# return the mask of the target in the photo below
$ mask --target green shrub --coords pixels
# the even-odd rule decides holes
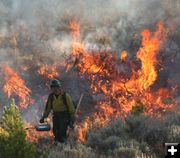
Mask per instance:
[[[34,158],[35,156],[35,148],[34,144],[31,143],[26,141],[26,134],[23,128],[23,123],[19,110],[16,106],[13,100],[10,106],[6,106],[4,109],[1,126],[2,130],[2,131],[0,134],[0,155],[4,158]]]

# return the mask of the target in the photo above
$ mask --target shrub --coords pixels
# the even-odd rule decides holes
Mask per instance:
[[[5,107],[4,109],[1,126],[0,139],[0,155],[4,158],[31,158],[35,157],[35,148],[34,144],[31,143],[26,141],[26,134],[23,128],[23,123],[19,110],[16,106],[13,100],[10,106]]]
[[[148,118],[142,114],[136,115],[137,114],[133,115],[135,114],[129,114],[126,118],[125,120],[126,122],[127,127],[126,130],[128,133],[128,135],[131,135],[129,136],[138,140],[142,138],[140,135],[140,134],[142,131],[141,126],[143,122],[146,122],[144,121],[148,119]]]
[[[168,132],[168,127],[164,125],[164,123],[162,120],[154,118],[148,116],[140,115],[130,115],[126,118],[127,128],[128,126],[127,130],[129,134],[132,138],[136,139],[139,141],[144,141],[151,145],[158,143],[162,143],[166,141],[167,140]]]
[[[164,124],[167,128],[168,126],[168,140],[166,141],[171,142],[180,142],[180,115],[176,114],[169,114],[171,115],[167,115],[166,120],[165,118]]]
[[[180,142],[180,126],[176,125],[173,125],[169,127],[168,141],[169,142]]]
[[[91,158],[95,157],[95,153],[93,152],[91,148],[81,144],[78,144],[72,147],[69,145],[63,145],[61,144],[57,146],[52,149],[49,154],[49,158]]]
[[[156,118],[148,116],[144,116],[143,114],[137,115],[131,114],[126,118],[127,130],[128,133],[131,138],[135,139],[140,142],[146,142],[150,147],[152,151],[156,153],[159,157],[164,155],[164,148],[163,144],[166,142],[179,142],[180,140],[180,117],[178,114],[174,113],[171,114],[166,116],[165,116],[162,118]]]
[[[124,158],[134,158],[141,152],[137,150],[138,149],[124,147],[120,147],[118,148],[113,151],[114,157],[116,157],[119,158],[117,157]]]
[[[136,149],[136,151],[140,151],[144,153],[152,155],[155,153],[159,157],[164,154],[164,148],[163,144],[166,142],[180,142],[180,128],[179,124],[180,120],[180,116],[174,113],[168,116],[161,118],[155,118],[150,116],[146,116],[141,113],[130,113],[125,119],[124,121],[122,120],[115,121],[100,129],[95,129],[88,132],[87,137],[87,144],[94,149],[103,153],[110,153],[112,154],[117,153],[118,149],[122,149],[122,151],[126,150]],[[132,149],[131,144],[134,144]]]
[[[164,153],[164,148],[163,143],[166,142],[179,142],[180,138],[180,116],[174,113],[165,117],[159,119],[148,116],[143,115],[143,113],[130,113],[124,120],[120,119],[116,121],[113,121],[104,127],[91,129],[87,134],[87,139],[84,145],[80,144],[78,145],[74,143],[73,147],[69,145],[59,146],[54,148],[50,151],[49,158],[62,158],[60,157],[68,158],[75,157],[84,158],[94,157],[109,158],[113,158],[111,157],[117,158],[121,157],[122,158],[130,158],[135,157],[133,158],[148,157],[163,157]]]
[[[88,145],[93,148],[102,151],[106,151],[111,150],[117,147],[120,141],[126,140],[128,139],[128,135],[126,133],[125,129],[125,125],[123,121],[122,120],[118,120],[118,121],[113,122],[105,127],[100,129],[96,129],[92,130],[87,133],[87,145]]]

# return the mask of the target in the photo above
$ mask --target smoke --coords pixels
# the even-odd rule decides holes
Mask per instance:
[[[166,1],[156,0],[129,0],[125,1],[121,0],[118,1],[114,0],[106,0],[108,1],[98,0],[100,1],[94,0],[91,1],[87,0],[79,0],[75,1],[71,0],[66,1],[62,0],[34,0],[30,1],[26,0],[3,0],[0,2],[1,14],[1,34],[3,35],[9,33],[15,32],[21,35],[24,31],[28,32],[29,38],[34,38],[31,40],[36,41],[36,46],[43,42],[48,46],[60,52],[65,51],[64,49],[68,50],[67,42],[70,42],[70,38],[68,34],[68,23],[72,18],[76,18],[79,22],[81,26],[81,34],[84,41],[86,42],[87,46],[92,47],[97,44],[97,39],[108,37],[112,48],[117,51],[128,48],[130,40],[134,34],[138,32],[142,29],[149,26],[154,26],[158,21],[162,20],[166,20],[166,22],[172,21],[172,17],[178,19],[176,12],[179,10],[168,8],[168,2],[166,6]],[[60,41],[64,41],[65,45],[62,51],[56,48]],[[174,2],[172,1],[170,4]]]
[[[169,27],[169,37],[166,44],[162,50],[165,59],[167,60],[162,62],[167,68],[168,74],[171,78],[180,84],[179,73],[180,64],[178,64],[180,47],[178,43],[180,38],[179,29],[180,24],[178,19],[180,18],[180,2],[177,0],[167,1],[169,0],[125,0],[105,0],[48,0],[1,0],[0,3],[0,68],[3,77],[3,70],[2,65],[7,64],[16,70],[26,82],[26,85],[32,89],[33,97],[36,100],[43,96],[47,96],[49,90],[46,85],[49,79],[41,77],[36,72],[40,64],[52,64],[58,61],[62,63],[66,60],[63,54],[70,55],[70,44],[72,40],[69,28],[69,23],[72,19],[76,19],[80,23],[81,38],[87,49],[109,49],[114,51],[118,56],[121,51],[125,49],[130,52],[129,53],[131,59],[134,55],[139,47],[140,39],[138,35],[144,28],[149,28],[154,29],[155,24],[159,21],[163,21],[168,29]],[[76,90],[76,94],[72,93],[75,100],[84,91],[90,91],[86,88],[79,85],[79,80],[82,81],[87,86],[84,79],[79,79],[77,75],[74,82],[68,82],[75,77],[72,74],[68,79],[61,72],[61,78],[66,80],[65,84],[70,92]],[[40,101],[41,103],[36,102],[32,109],[27,109],[30,113],[34,113],[37,109],[42,110],[44,102]],[[23,71],[22,70],[22,66],[28,66],[28,73]],[[0,88],[2,88],[4,83],[3,78],[0,78]],[[0,99],[3,100],[4,96],[3,91]],[[59,71],[64,71],[62,67]]]

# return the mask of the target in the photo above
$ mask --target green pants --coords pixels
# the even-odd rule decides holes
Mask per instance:
[[[69,116],[67,112],[66,111],[64,112],[54,112],[53,115],[53,128],[54,140],[62,143],[66,142],[67,138],[67,131],[69,123]]]

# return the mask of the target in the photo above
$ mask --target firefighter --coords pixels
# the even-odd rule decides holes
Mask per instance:
[[[49,95],[44,112],[42,118],[40,119],[40,123],[44,123],[44,119],[47,118],[52,109],[53,113],[53,130],[54,138],[55,142],[65,143],[67,139],[67,130],[69,125],[71,129],[72,127],[73,129],[73,124],[75,120],[75,108],[71,97],[68,93],[64,93],[62,89],[62,87],[60,81],[56,79],[52,79],[54,80],[51,80],[50,85],[52,93]],[[64,103],[64,101],[63,97],[66,97],[66,103]],[[66,96],[63,96],[64,95]],[[66,104],[68,105],[65,105]]]

